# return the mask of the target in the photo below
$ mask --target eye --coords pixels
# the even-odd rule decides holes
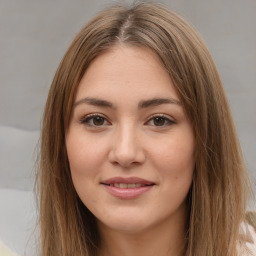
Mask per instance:
[[[164,115],[156,115],[152,117],[146,122],[147,125],[159,127],[168,126],[174,124],[175,122],[169,118]]]
[[[98,127],[108,125],[110,124],[105,117],[102,116],[98,114],[93,114],[86,116],[82,119],[80,121],[81,123],[86,125],[89,126],[94,127]]]

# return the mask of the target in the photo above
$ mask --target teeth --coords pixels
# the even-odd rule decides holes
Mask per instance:
[[[127,184],[125,183],[116,183],[112,184],[108,184],[111,186],[124,189],[127,188],[138,188],[144,186],[145,186],[145,185],[138,183]]]
[[[127,188],[128,186],[128,184],[120,183],[120,188]]]

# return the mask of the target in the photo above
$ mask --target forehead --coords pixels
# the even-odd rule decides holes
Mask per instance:
[[[129,96],[136,97],[134,96],[142,95],[146,97],[160,97],[166,94],[171,94],[172,97],[178,97],[169,75],[159,58],[152,50],[142,47],[118,45],[99,56],[90,64],[83,77],[79,85],[76,97],[76,101],[85,96],[96,96],[119,97],[120,94],[125,94],[129,99]]]

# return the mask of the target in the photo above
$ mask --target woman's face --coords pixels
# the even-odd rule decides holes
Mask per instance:
[[[99,227],[129,233],[138,233],[160,225],[164,226],[184,222],[186,211],[186,197],[191,185],[195,161],[194,156],[195,141],[191,124],[186,116],[170,78],[157,56],[150,50],[143,48],[127,46],[116,46],[94,60],[86,71],[79,85],[75,99],[74,110],[66,137],[66,144],[72,179],[76,190],[83,203],[97,217]]]

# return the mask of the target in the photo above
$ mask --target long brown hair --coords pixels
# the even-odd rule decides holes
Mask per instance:
[[[204,43],[196,31],[179,16],[161,5],[150,3],[141,3],[130,7],[119,5],[109,8],[101,13],[85,26],[75,38],[62,60],[54,77],[45,108],[42,129],[40,164],[37,183],[40,196],[40,215],[39,220],[41,231],[41,250],[43,256],[59,255],[66,256],[70,255],[83,256],[96,255],[100,241],[94,216],[89,211],[81,202],[72,183],[65,145],[65,132],[68,128],[75,94],[79,83],[86,69],[95,58],[115,45],[119,44],[132,45],[150,48],[158,55],[169,74],[178,93],[185,111],[193,126],[196,144],[196,163],[192,187],[188,196],[189,214],[187,233],[186,255],[190,256],[201,255],[213,256],[218,255],[233,256],[237,255],[236,249],[239,236],[239,226],[244,218],[249,183],[236,133],[222,84],[214,63]]]

